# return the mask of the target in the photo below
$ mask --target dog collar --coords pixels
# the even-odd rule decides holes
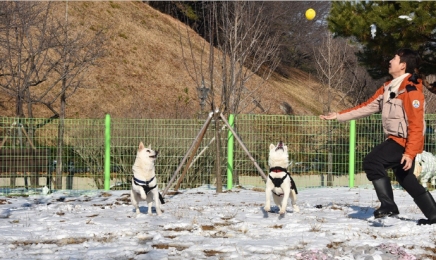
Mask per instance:
[[[270,172],[276,172],[276,173],[280,172],[284,172],[288,173],[286,169],[281,167],[277,167],[279,166],[270,168]]]
[[[142,181],[134,177],[133,178],[134,181],[136,185],[141,185],[139,186],[145,185],[147,186],[154,180],[155,176],[154,176],[148,181]]]

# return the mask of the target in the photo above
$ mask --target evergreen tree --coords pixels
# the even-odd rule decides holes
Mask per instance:
[[[373,78],[378,79],[388,75],[388,68],[389,62],[396,50],[404,47],[413,49],[419,52],[423,61],[421,65],[420,72],[426,75],[436,73],[436,2],[430,1],[408,1],[358,2],[333,2],[330,14],[328,18],[328,27],[336,36],[349,37],[362,46],[357,54],[360,62],[366,66],[370,74]],[[371,32],[371,25],[376,25],[376,32],[374,38]]]

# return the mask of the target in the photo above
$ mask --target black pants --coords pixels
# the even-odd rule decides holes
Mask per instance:
[[[426,190],[418,181],[416,177],[413,173],[414,169],[414,160],[412,167],[407,171],[403,170],[403,164],[401,164],[401,159],[405,149],[392,139],[388,139],[375,147],[365,158],[363,162],[363,168],[367,175],[368,180],[371,181],[386,177],[388,177],[386,169],[392,169],[400,185],[414,198],[418,197],[426,192]]]

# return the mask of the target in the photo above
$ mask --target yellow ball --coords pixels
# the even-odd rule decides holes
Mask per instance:
[[[311,20],[315,18],[316,14],[315,10],[311,8],[310,8],[306,11],[305,15],[308,20]]]

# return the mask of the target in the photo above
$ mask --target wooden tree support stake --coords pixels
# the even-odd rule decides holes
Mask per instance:
[[[200,144],[203,139],[209,125],[213,117],[214,112],[210,112],[208,118],[191,146],[185,156],[182,160],[169,182],[162,193],[162,196],[165,196],[167,194],[168,190],[174,181],[178,173],[189,156],[190,156],[186,167],[178,181],[176,185],[175,190],[177,191],[192,162],[195,153],[198,149]],[[230,125],[223,114],[220,111],[220,117],[229,129],[233,134],[235,138],[241,146],[249,158],[253,163],[264,180],[265,182],[267,179],[267,177],[261,168],[256,161],[251,155],[248,150],[239,137]]]
[[[197,142],[202,142],[200,141],[202,140],[198,141],[200,138],[201,136],[201,140],[204,136],[204,131],[205,133],[212,119],[213,112],[210,112],[209,115],[208,119],[207,119],[202,128],[189,149],[185,156],[180,163],[169,182],[162,193],[162,196],[165,196],[168,191],[169,187],[171,186],[175,179],[178,173],[181,169],[187,158],[191,153],[195,146],[197,146]]]

